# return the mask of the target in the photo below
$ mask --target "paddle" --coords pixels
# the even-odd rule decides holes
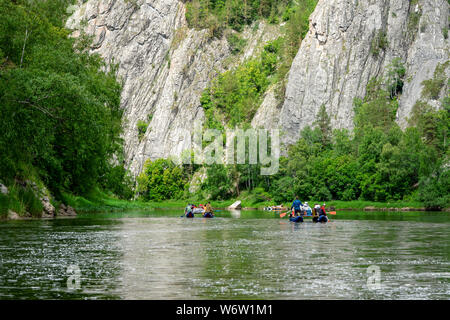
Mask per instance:
[[[327,213],[330,213],[328,214],[336,215],[336,211],[332,211]]]
[[[285,212],[280,214],[280,218],[282,218],[286,216],[286,214],[290,211]]]

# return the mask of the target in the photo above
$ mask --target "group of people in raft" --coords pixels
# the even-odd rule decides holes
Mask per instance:
[[[312,210],[306,201],[303,205],[302,203],[297,196],[293,202],[291,208],[291,212],[289,216],[290,221],[295,222],[303,222],[303,216],[312,216],[312,221],[324,223],[328,222],[328,218],[325,209],[326,204],[325,203],[321,206],[316,204]],[[193,218],[195,213],[199,214],[200,213],[206,218],[210,218],[214,217],[212,208],[210,202],[207,202],[206,206],[200,204],[198,207],[193,204],[188,204],[185,209],[185,216],[188,218]]]
[[[291,212],[289,216],[290,221],[297,222],[303,222],[303,216],[312,216],[312,222],[320,222],[324,223],[328,222],[328,218],[325,209],[326,204],[325,203],[321,206],[317,203],[312,210],[306,201],[303,205],[302,203],[297,196],[293,202],[291,208]]]
[[[194,214],[196,213],[200,213],[204,215],[202,216],[206,218],[210,218],[214,217],[212,208],[209,201],[205,206],[201,204],[198,207],[193,204],[188,204],[185,209],[185,216],[188,218],[194,218]]]

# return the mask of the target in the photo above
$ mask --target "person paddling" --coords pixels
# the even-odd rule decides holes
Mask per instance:
[[[289,215],[290,219],[289,220],[296,222],[303,222],[303,214],[302,209],[301,209],[303,205],[301,201],[298,198],[298,196],[296,196],[294,202],[292,202],[291,210],[291,214]],[[294,221],[294,220],[290,220],[292,219],[299,216],[301,216]]]
[[[193,210],[193,206],[192,204],[188,204],[185,209],[185,215],[186,217],[193,218],[194,216]]]
[[[296,198],[293,202],[291,206],[291,210],[294,209],[294,215],[297,216],[301,213],[301,210],[302,202],[300,201],[298,196],[296,196]]]
[[[213,210],[209,201],[206,205],[205,210],[204,217],[213,217]]]
[[[302,209],[304,213],[304,215],[309,216],[313,215],[312,214],[312,210],[310,206],[309,207],[308,202],[305,202],[302,208]]]
[[[315,205],[312,211],[313,217],[312,221],[314,222],[318,222],[319,215],[320,209],[320,205],[316,204]]]

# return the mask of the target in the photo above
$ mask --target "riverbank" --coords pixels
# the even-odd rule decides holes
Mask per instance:
[[[183,210],[187,203],[204,203],[208,200],[189,199],[154,201],[145,202],[138,200],[124,200],[118,199],[104,193],[98,191],[90,196],[83,197],[65,194],[64,199],[67,204],[75,208],[76,212],[103,212],[136,209],[168,208]],[[419,202],[407,201],[385,202],[357,201],[329,201],[325,203],[328,210],[343,211],[429,211]],[[243,198],[241,205],[243,210],[264,210],[262,208],[280,204],[276,204],[272,201],[257,202],[247,201]],[[215,201],[211,201],[212,207],[218,209],[225,209],[239,199],[230,199],[232,200]],[[308,200],[308,202],[311,206],[316,203],[322,204],[323,202]],[[283,207],[289,208],[292,203],[282,203]],[[449,211],[449,207],[441,211]]]
[[[85,196],[78,196],[63,192],[61,201],[55,202],[51,196],[44,196],[38,197],[41,201],[34,201],[33,203],[37,202],[37,208],[35,213],[31,214],[30,206],[25,204],[18,205],[21,201],[15,200],[13,201],[9,200],[9,207],[5,204],[0,216],[3,219],[51,218],[57,216],[74,216],[78,213],[113,212],[135,210],[158,209],[158,208],[183,210],[187,203],[206,203],[207,200],[191,199],[184,199],[146,202],[138,200],[128,200],[120,199],[97,189]],[[363,211],[384,212],[389,211],[394,212],[423,211],[429,211],[419,202],[404,201],[390,202],[348,201],[327,201],[326,206],[328,211],[336,211],[359,212]],[[219,201],[211,201],[212,207],[219,210],[225,209],[238,200],[241,200],[242,210],[263,210],[263,208],[275,205],[280,205],[280,203],[276,204],[272,201],[255,202],[244,198],[242,199],[234,199]],[[323,202],[308,199],[308,203],[312,206],[316,203],[322,204]],[[282,203],[284,208],[289,208],[292,203]],[[450,212],[450,207],[441,211]],[[7,200],[3,194],[2,199]],[[18,204],[11,206],[17,202]]]
[[[22,220],[46,218],[53,218],[57,216],[67,216],[72,217],[77,215],[76,211],[70,205],[66,205],[63,201],[56,201],[49,191],[39,179],[29,179],[21,181],[17,180],[16,183],[8,187],[0,182],[0,220]]]

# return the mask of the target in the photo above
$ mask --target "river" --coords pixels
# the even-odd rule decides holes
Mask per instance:
[[[350,213],[340,212],[327,224],[315,224],[309,221],[302,224],[294,224],[270,212],[256,211],[229,212],[219,211],[213,219],[196,218],[192,219],[181,218],[180,210],[162,210],[83,214],[75,218],[0,222],[0,299],[450,299],[450,215],[446,213]]]

